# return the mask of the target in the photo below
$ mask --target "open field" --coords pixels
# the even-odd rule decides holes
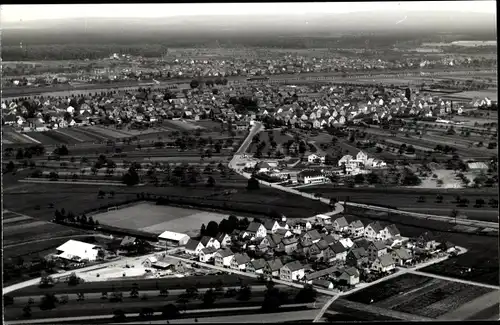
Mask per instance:
[[[179,131],[191,131],[199,128],[203,128],[201,126],[197,126],[195,123],[191,123],[183,120],[164,120],[163,123],[167,128]]]
[[[215,221],[218,223],[228,215],[181,208],[155,205],[150,203],[141,203],[136,205],[117,210],[94,215],[93,218],[103,224],[107,224],[122,228],[135,229],[156,234],[160,234],[166,230],[183,233],[193,236],[197,235],[202,224],[206,225],[211,221]]]
[[[393,279],[388,280],[362,290],[346,297],[348,300],[415,315],[432,318],[442,317],[440,319],[447,320],[450,315],[458,316],[462,320],[474,315],[478,310],[489,308],[493,303],[490,298],[485,300],[490,304],[478,304],[475,300],[485,296],[488,298],[495,292],[498,296],[498,291],[482,287],[447,281],[420,276],[405,274]],[[475,301],[475,308],[471,308],[471,303]]]

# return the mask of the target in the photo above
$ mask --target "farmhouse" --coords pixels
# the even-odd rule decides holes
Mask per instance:
[[[164,231],[163,233],[158,236],[160,243],[162,243],[171,246],[183,246],[187,244],[190,239],[188,235],[180,233],[168,231]]]
[[[304,276],[304,271],[305,273],[304,266],[298,261],[294,261],[289,263],[280,268],[280,279],[286,281],[297,281],[303,278]]]
[[[297,174],[297,179],[299,183],[305,184],[324,183],[326,179],[326,178],[321,172],[310,170],[304,170],[306,171],[302,171]]]
[[[97,245],[74,240],[70,240],[65,243],[57,248],[58,253],[57,257],[68,260],[76,260],[81,261],[83,260],[94,261],[98,258],[98,253],[101,249],[101,247]]]
[[[185,253],[191,255],[198,256],[202,249],[205,248],[201,242],[193,239],[190,239],[187,243],[185,247]]]
[[[397,238],[395,237],[400,237],[400,232],[397,227],[393,224],[386,226],[381,232],[381,237],[383,240],[388,239]]]
[[[234,254],[231,250],[227,249],[223,249],[218,251],[214,254],[214,265],[220,267],[230,267],[231,259],[233,258]]]

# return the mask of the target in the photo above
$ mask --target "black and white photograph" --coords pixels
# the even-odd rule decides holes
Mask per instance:
[[[32,4],[0,5],[1,107],[3,323],[11,325],[52,324],[310,323],[396,321],[494,321],[500,319],[498,141],[497,1],[383,1],[379,2],[219,2]]]

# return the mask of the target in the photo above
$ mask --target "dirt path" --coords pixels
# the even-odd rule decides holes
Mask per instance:
[[[453,320],[463,320],[483,309],[485,309],[498,304],[499,300],[500,290],[496,290],[492,292],[481,296],[477,298],[472,300],[456,309],[443,315],[438,318],[438,320],[444,320],[448,321]]]

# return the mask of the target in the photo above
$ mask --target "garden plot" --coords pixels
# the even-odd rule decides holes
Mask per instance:
[[[98,220],[102,224],[106,224],[122,228],[133,229],[138,229],[142,231],[158,234],[160,234],[166,230],[185,233],[196,234],[203,223],[207,224],[211,221],[220,222],[226,215],[196,210],[165,206],[159,206],[147,203],[142,203],[130,207],[98,214],[93,216],[94,220]]]
[[[23,134],[15,132],[5,132],[3,136],[3,137],[7,137],[7,139],[14,143],[20,143],[24,144],[28,143],[29,144],[36,143],[36,141],[41,142],[41,141],[36,138],[32,136],[27,134]],[[36,132],[30,132],[33,133],[38,133]]]
[[[202,128],[202,127],[193,124],[185,121],[183,120],[166,120],[162,122],[168,127],[171,127],[176,130],[185,131],[189,131]]]
[[[108,138],[100,134],[94,133],[96,132],[91,132],[89,128],[86,129],[82,128],[72,128],[71,131],[77,135],[75,136],[84,136],[91,139],[91,141],[99,141],[108,140]]]
[[[84,133],[75,131],[75,128],[67,128],[63,129],[58,129],[58,131],[66,135],[74,138],[77,139],[82,142],[90,142],[95,141],[95,138],[90,137]]]
[[[94,133],[98,135],[102,135],[104,137],[108,139],[118,139],[131,137],[121,133],[117,132],[113,130],[104,128],[100,128],[96,126],[91,126],[87,128],[88,131]]]

